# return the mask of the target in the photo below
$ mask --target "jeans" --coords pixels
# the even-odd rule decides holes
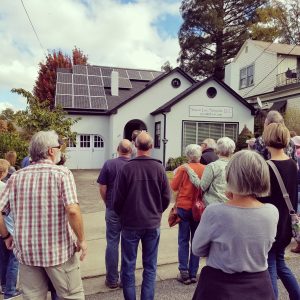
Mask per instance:
[[[121,246],[122,248],[122,259],[121,278],[123,285],[123,293],[125,300],[136,300],[135,279],[135,273],[137,253],[139,242],[141,240],[142,247],[143,275],[143,280],[141,290],[141,300],[153,300],[155,292],[155,284],[157,264],[158,247],[160,236],[160,228],[155,229],[135,230],[122,230]]]
[[[1,281],[1,285],[4,290],[4,298],[8,298],[13,296],[16,292],[17,279],[18,275],[19,263],[14,254],[12,250],[8,250],[3,240],[1,238],[0,241],[0,267]]]
[[[191,278],[196,276],[198,271],[200,258],[194,255],[193,256],[191,244],[194,234],[199,223],[194,221],[192,214],[192,210],[186,210],[182,208],[177,208],[177,212],[181,219],[181,222],[179,223],[178,238],[178,251],[179,271],[188,271]]]
[[[105,256],[106,270],[106,280],[110,283],[117,283],[119,278],[118,270],[119,250],[119,246],[121,230],[121,225],[119,216],[112,210],[107,208],[105,217],[106,221],[106,236],[107,244]]]
[[[285,249],[271,249],[268,255],[268,270],[270,275],[273,288],[276,299],[278,299],[277,276],[279,277],[289,294],[291,300],[300,300],[300,289],[297,281],[295,277],[289,268],[285,265],[284,255]]]

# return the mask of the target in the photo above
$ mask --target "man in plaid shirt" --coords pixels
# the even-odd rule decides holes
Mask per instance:
[[[87,247],[84,235],[82,218],[77,198],[75,182],[72,174],[66,167],[55,165],[60,161],[61,153],[57,134],[53,131],[40,131],[32,137],[30,145],[30,153],[33,163],[29,166],[14,173],[8,181],[6,186],[0,195],[0,234],[8,249],[13,249],[15,255],[20,263],[20,281],[23,291],[23,300],[41,300],[46,299],[48,288],[47,274],[53,284],[60,299],[84,299],[84,295],[78,260],[74,253],[81,250],[80,261],[86,256]],[[2,216],[10,212],[13,218],[15,228],[13,238],[8,232]]]

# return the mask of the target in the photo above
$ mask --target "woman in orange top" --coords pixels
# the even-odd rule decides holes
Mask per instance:
[[[192,209],[193,201],[198,192],[197,188],[192,184],[186,171],[184,166],[182,165],[177,170],[174,178],[171,183],[171,187],[174,191],[178,191],[177,198],[176,197],[177,212],[182,221],[179,223],[178,238],[178,252],[179,270],[180,272],[177,277],[177,280],[185,284],[195,283],[197,282],[196,277],[199,266],[199,257],[193,256],[191,249],[191,243],[196,229],[199,223],[193,220]],[[197,174],[200,179],[202,176],[205,166],[199,163],[202,154],[201,147],[195,144],[191,144],[186,147],[185,152],[188,159],[188,166]]]

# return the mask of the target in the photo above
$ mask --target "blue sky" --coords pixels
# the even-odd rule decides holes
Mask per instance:
[[[48,50],[61,49],[67,52],[71,52],[75,45],[88,55],[90,64],[153,69],[160,70],[161,65],[168,60],[175,66],[179,51],[177,34],[182,22],[179,11],[181,0],[39,0],[26,0],[24,3],[41,42],[43,49],[41,47],[34,34],[20,1],[1,0],[0,29],[0,56],[5,58],[0,61],[0,111],[6,107],[11,107],[16,110],[26,108],[26,100],[9,92],[13,88],[22,88],[31,91],[37,76],[39,62],[43,60]]]

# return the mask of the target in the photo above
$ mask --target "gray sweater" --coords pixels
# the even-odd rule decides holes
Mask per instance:
[[[205,210],[203,214],[199,225],[195,233],[192,244],[192,251],[196,256],[207,257],[207,265],[227,273],[246,272],[259,272],[267,269],[267,257],[270,249],[275,238],[277,225],[279,216],[276,207],[270,204],[266,204],[258,208],[245,208],[218,203],[209,205]]]

